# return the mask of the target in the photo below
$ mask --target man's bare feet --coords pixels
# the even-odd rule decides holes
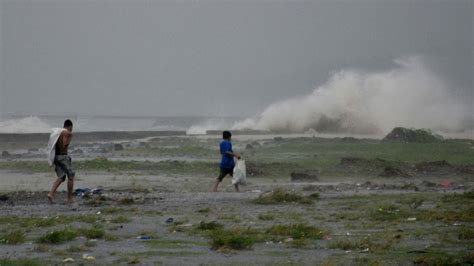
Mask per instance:
[[[54,204],[55,202],[52,195],[49,193],[48,193],[47,197],[50,203],[50,204]]]

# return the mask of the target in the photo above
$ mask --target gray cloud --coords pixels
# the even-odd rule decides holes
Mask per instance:
[[[1,1],[1,110],[5,113],[112,115],[226,115],[248,116],[263,110],[270,103],[299,95],[306,95],[325,82],[331,73],[348,68],[383,71],[394,67],[393,60],[406,55],[421,55],[431,69],[450,84],[451,93],[469,103],[473,101],[473,6],[472,1],[306,1],[302,2],[240,1],[217,2],[211,1],[186,1],[174,2],[152,1]]]

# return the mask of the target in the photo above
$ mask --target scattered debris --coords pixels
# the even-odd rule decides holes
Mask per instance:
[[[73,258],[69,257],[67,258],[66,258],[62,261],[65,262],[74,262],[75,260]]]
[[[175,220],[171,217],[167,219],[166,219],[165,223],[168,224],[172,224],[174,221]]]
[[[441,182],[441,186],[444,188],[448,188],[451,187],[452,183],[448,180],[444,180]]]
[[[87,188],[77,188],[74,192],[75,195],[78,196],[85,198],[89,197],[93,195],[100,195],[102,194],[104,190],[102,187],[97,187],[99,188],[91,188],[93,189]]]
[[[87,254],[83,254],[82,258],[85,260],[94,260],[97,259],[93,256],[91,256]]]

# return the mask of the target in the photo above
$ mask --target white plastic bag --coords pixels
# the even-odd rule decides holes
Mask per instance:
[[[236,164],[233,170],[232,184],[234,185],[236,184],[245,185],[246,183],[246,171],[245,160],[237,160]]]

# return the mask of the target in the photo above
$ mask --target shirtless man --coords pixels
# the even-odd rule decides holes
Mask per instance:
[[[52,188],[47,197],[50,203],[54,203],[54,196],[56,191],[60,184],[64,182],[67,175],[68,181],[67,185],[68,195],[68,203],[73,203],[73,192],[74,180],[75,172],[72,166],[71,158],[68,154],[68,148],[72,138],[72,134],[73,124],[69,119],[64,122],[64,129],[61,133],[56,143],[55,148],[55,155],[54,159],[55,171],[58,178],[53,184]]]

